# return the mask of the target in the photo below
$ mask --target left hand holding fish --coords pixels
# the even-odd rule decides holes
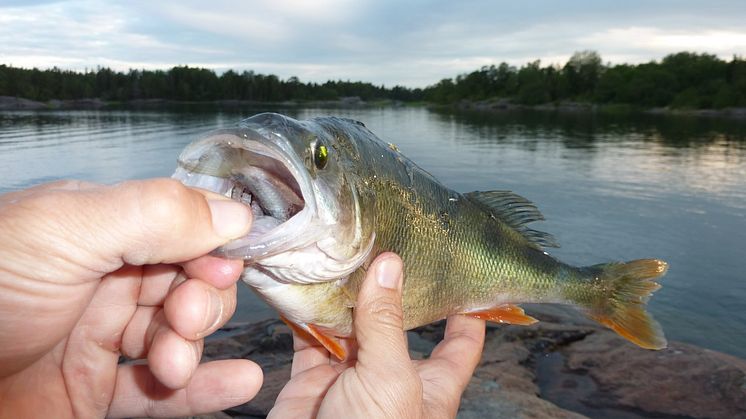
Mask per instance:
[[[184,416],[224,409],[253,399],[263,380],[260,368],[248,360],[226,360],[199,364],[204,336],[216,330],[230,318],[236,306],[236,283],[244,263],[205,256],[209,251],[247,233],[252,220],[248,208],[218,195],[186,187],[177,181],[165,179],[126,182],[113,186],[68,181],[53,183],[0,196],[0,364],[0,417],[97,417]],[[147,364],[119,364],[120,353],[133,359],[147,358]]]
[[[402,262],[396,255],[388,253],[378,257],[370,267],[358,297],[354,315],[355,339],[342,341],[352,355],[341,364],[313,338],[294,335],[295,351],[290,381],[281,392],[269,417],[274,418],[294,417],[299,418],[452,418],[456,416],[461,397],[480,359],[485,335],[485,321],[459,315],[449,316],[443,341],[435,347],[430,357],[425,360],[411,360],[407,348],[407,339],[403,327],[402,300]]]

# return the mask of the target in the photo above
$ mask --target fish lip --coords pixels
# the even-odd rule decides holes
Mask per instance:
[[[297,183],[304,202],[304,208],[284,222],[268,231],[258,235],[250,230],[248,234],[215,249],[211,254],[232,259],[242,259],[247,263],[310,244],[317,240],[316,234],[304,234],[300,241],[297,232],[318,230],[311,227],[315,223],[317,211],[316,196],[311,175],[289,141],[282,134],[259,127],[252,127],[243,125],[237,128],[214,131],[205,138],[187,146],[178,159],[178,166],[172,177],[189,186],[201,187],[225,195],[225,191],[199,185],[200,181],[211,186],[220,181],[207,179],[211,177],[233,182],[228,176],[212,176],[198,171],[200,157],[208,148],[218,146],[242,149],[280,162]]]

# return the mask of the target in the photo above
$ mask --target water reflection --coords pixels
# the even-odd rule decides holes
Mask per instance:
[[[568,161],[567,170],[579,171],[606,181],[609,193],[624,194],[630,197],[650,198],[654,195],[671,193],[671,188],[677,188],[679,193],[692,193],[715,194],[739,208],[743,208],[744,198],[743,180],[746,175],[746,124],[740,120],[656,115],[626,115],[523,111],[446,113],[435,112],[440,123],[457,127],[455,137],[459,142],[481,149],[497,148],[518,149],[557,156]]]
[[[655,141],[671,147],[691,148],[706,144],[721,138],[743,145],[746,137],[746,125],[743,120],[730,118],[696,117],[634,113],[615,114],[611,113],[557,112],[541,112],[525,110],[515,110],[499,112],[455,111],[434,110],[433,114],[438,116],[438,120],[471,126],[477,129],[495,129],[507,133],[519,134],[523,133],[536,137],[541,137],[546,134],[556,136],[563,139],[563,144],[569,148],[586,148],[596,141],[628,141],[631,134],[634,141]]]
[[[142,111],[20,112],[0,113],[0,193],[63,177],[72,177],[101,182],[170,175],[181,148],[208,130],[231,125],[257,112],[273,109],[301,119],[330,114],[361,120],[380,137],[397,145],[403,152],[450,187],[460,191],[511,189],[535,201],[548,220],[537,227],[553,233],[564,246],[553,253],[567,262],[579,265],[656,256],[671,263],[671,270],[650,306],[671,339],[683,340],[746,357],[746,336],[741,332],[746,321],[746,285],[742,250],[746,241],[746,122],[733,120],[642,115],[562,114],[550,112],[454,113],[432,112],[425,109],[313,109],[278,107],[223,109],[187,107],[168,111]],[[243,289],[239,314],[245,320],[273,314]]]

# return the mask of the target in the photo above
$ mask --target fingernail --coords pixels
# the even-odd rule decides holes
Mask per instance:
[[[223,307],[222,300],[214,290],[207,290],[208,298],[207,303],[207,307],[205,315],[205,327],[203,331],[199,335],[201,336],[205,334],[215,327],[220,320],[222,316]]]
[[[389,257],[378,263],[375,274],[376,279],[380,287],[391,289],[399,289],[402,277],[401,263],[393,257]]]
[[[209,200],[208,203],[211,213],[213,229],[218,236],[228,239],[233,239],[243,236],[249,228],[251,223],[251,214],[250,210],[246,205],[230,200]]]

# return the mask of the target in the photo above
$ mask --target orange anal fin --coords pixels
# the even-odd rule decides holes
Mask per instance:
[[[325,334],[312,324],[305,325],[308,329],[308,333],[312,335],[317,340],[332,354],[340,361],[344,361],[347,356],[346,350],[342,347],[338,340]]]
[[[497,323],[502,323],[522,325],[530,325],[539,321],[531,316],[526,315],[523,309],[513,304],[508,304],[485,310],[464,312],[460,314]]]
[[[298,335],[305,339],[310,340],[312,338],[319,342],[323,347],[341,361],[345,360],[347,356],[346,351],[337,340],[332,337],[328,336],[312,324],[297,324],[290,321],[281,315],[280,319]]]
[[[279,315],[280,319],[296,334],[302,338],[309,341],[313,341],[315,338],[305,329],[303,327],[292,322],[283,316]]]

